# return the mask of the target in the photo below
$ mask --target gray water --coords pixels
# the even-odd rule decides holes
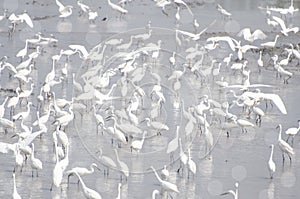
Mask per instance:
[[[63,1],[64,4],[70,4],[76,7],[72,16],[63,21],[57,17],[58,9],[54,1],[41,0],[34,4],[30,1],[3,1],[2,7],[21,14],[25,8],[35,20],[33,30],[21,24],[11,40],[8,39],[7,29],[8,23],[4,21],[0,22],[1,38],[0,56],[8,55],[10,64],[16,65],[21,61],[14,56],[25,44],[25,40],[40,31],[48,37],[52,32],[58,40],[57,47],[45,47],[45,52],[36,61],[36,68],[31,75],[35,84],[34,93],[29,99],[34,103],[47,73],[51,71],[52,63],[51,56],[59,53],[60,49],[67,49],[69,44],[83,44],[89,51],[109,37],[122,38],[128,43],[131,34],[138,34],[146,32],[146,26],[150,19],[153,30],[153,36],[149,42],[156,43],[158,39],[163,40],[161,53],[158,66],[153,67],[153,71],[159,73],[162,77],[163,90],[167,100],[160,121],[166,122],[170,130],[157,137],[155,132],[150,132],[151,136],[146,138],[143,148],[139,154],[130,151],[129,145],[124,145],[118,150],[121,160],[127,163],[131,173],[127,180],[122,179],[121,198],[151,198],[152,191],[160,188],[153,172],[148,171],[151,165],[158,169],[162,169],[163,165],[167,165],[170,172],[170,181],[177,184],[180,194],[172,194],[173,198],[232,198],[232,196],[220,196],[220,194],[230,189],[234,190],[234,183],[238,181],[240,198],[298,198],[300,194],[299,188],[299,136],[295,136],[294,145],[295,154],[291,166],[287,160],[283,166],[281,152],[277,144],[278,132],[276,126],[281,123],[284,130],[290,127],[296,127],[300,116],[296,107],[300,88],[296,85],[300,81],[297,60],[293,60],[288,67],[294,74],[288,84],[283,84],[282,79],[276,79],[271,65],[259,75],[256,65],[258,53],[249,52],[245,55],[249,61],[248,67],[252,70],[250,82],[274,85],[274,88],[263,88],[262,92],[277,93],[284,101],[288,114],[283,116],[276,107],[268,109],[260,127],[248,128],[247,134],[241,134],[240,128],[232,129],[229,139],[217,123],[211,127],[214,139],[214,146],[210,157],[206,156],[204,139],[199,130],[195,131],[189,140],[184,137],[184,126],[186,122],[182,117],[181,108],[174,108],[173,103],[175,96],[172,86],[165,78],[171,73],[168,60],[175,48],[175,18],[176,8],[171,6],[167,7],[168,17],[161,13],[152,1],[134,1],[127,6],[129,13],[120,20],[116,18],[117,14],[110,9],[106,2],[88,1],[83,2],[97,10],[100,17],[93,26],[83,17],[78,17],[78,8],[74,1]],[[66,130],[70,143],[69,165],[67,169],[77,166],[87,167],[94,161],[103,169],[82,178],[87,186],[99,192],[103,198],[115,198],[120,177],[120,171],[111,169],[108,177],[103,175],[104,166],[98,161],[98,147],[103,148],[103,154],[116,160],[112,149],[116,147],[116,142],[112,147],[109,135],[97,133],[96,124],[91,111],[87,109],[82,118],[79,112],[75,112],[75,120],[69,124]],[[288,7],[290,1],[224,1],[216,2],[232,13],[232,21],[224,20],[217,11],[215,1],[198,1],[190,4],[202,30],[216,18],[216,22],[198,43],[205,44],[206,38],[220,34],[234,35],[240,28],[249,27],[253,30],[259,27],[269,35],[267,41],[271,41],[277,33],[267,26],[264,12],[256,8],[269,6]],[[83,198],[82,190],[76,186],[77,178],[71,177],[71,184],[67,187],[67,179],[66,175],[60,188],[49,191],[52,181],[52,173],[55,163],[51,134],[55,129],[53,116],[47,124],[48,133],[34,141],[36,150],[35,156],[43,162],[43,170],[39,172],[39,177],[31,177],[30,159],[24,166],[22,173],[16,172],[18,193],[24,198]],[[184,101],[186,107],[199,103],[199,98],[205,94],[221,103],[234,98],[216,86],[211,75],[202,85],[193,73],[187,72],[184,76],[179,94]],[[170,163],[169,155],[165,153],[168,142],[175,137],[176,125],[181,125],[180,135],[183,139],[184,151],[191,145],[191,155],[197,166],[197,174],[188,178],[187,168],[182,175],[176,172],[179,167],[178,150],[174,155],[175,161]],[[76,80],[82,83],[80,75],[88,69],[89,62],[80,60],[77,56],[72,56],[68,63],[69,75],[67,81],[53,87],[57,97],[70,100],[75,93],[72,88],[72,72],[76,72]],[[1,154],[0,198],[10,198],[13,190],[12,172],[15,160],[13,154]],[[270,151],[269,144],[275,144],[274,159],[277,169],[273,180],[269,179],[267,164]],[[186,9],[182,9],[179,29],[193,32],[192,21]],[[221,73],[230,84],[239,84],[242,80],[242,75],[233,75],[232,71],[221,67]],[[5,69],[1,75],[1,88],[17,88],[18,82],[8,78],[8,73]],[[290,43],[299,44],[299,33],[286,37],[280,37],[278,45],[284,48]],[[0,135],[0,142],[16,143],[18,138],[10,138],[14,133],[20,131],[20,122],[16,121],[17,130]],[[229,52],[226,45],[221,44],[221,48],[209,54],[220,62]],[[119,60],[109,60],[116,52],[108,47],[104,54],[108,57],[105,68],[116,67]],[[140,85],[148,95],[155,82],[148,75]],[[36,118],[36,108],[32,108],[30,117],[25,122],[29,127]],[[187,43],[177,51],[182,58],[186,56],[185,49],[196,43]],[[57,78],[66,61],[63,56],[58,65],[56,70]],[[150,100],[138,116],[142,119],[149,111]],[[299,13],[296,13],[291,22],[296,26],[300,26]],[[25,110],[26,101],[16,107],[15,113]],[[245,118],[245,115],[235,106],[230,111]],[[123,105],[119,99],[107,103],[117,107]],[[1,103],[7,95],[12,97],[13,93],[1,91]],[[120,89],[115,89],[113,96],[120,96]],[[211,57],[205,57],[205,64],[210,65]],[[300,2],[295,0],[294,7],[299,8]],[[7,109],[4,117],[9,119],[10,113]],[[181,64],[186,62],[181,58],[175,60]],[[141,123],[140,127],[147,130],[146,123]],[[266,64],[270,57],[266,55],[263,59]],[[146,63],[153,64],[153,60],[148,58]],[[113,80],[117,81],[120,77],[119,73]],[[129,90],[128,96],[132,96],[132,90]],[[108,21],[101,21],[106,16]],[[113,125],[110,120],[107,125]],[[179,65],[176,69],[182,69]]]

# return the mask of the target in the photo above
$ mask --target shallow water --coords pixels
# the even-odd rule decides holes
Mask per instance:
[[[131,154],[129,146],[123,146],[118,150],[121,160],[127,163],[131,173],[127,180],[122,181],[122,198],[151,198],[152,191],[160,188],[154,174],[148,170],[151,165],[158,169],[162,169],[163,165],[168,165],[170,172],[170,181],[177,184],[180,194],[172,194],[173,198],[231,198],[231,196],[219,196],[228,189],[234,189],[234,182],[239,181],[239,194],[241,198],[297,198],[300,194],[299,188],[300,166],[299,156],[300,150],[299,136],[295,136],[294,145],[295,154],[291,167],[287,161],[283,166],[281,154],[277,144],[278,131],[274,128],[281,122],[284,130],[298,124],[299,112],[296,108],[300,89],[296,83],[300,81],[297,61],[293,60],[288,68],[295,73],[288,85],[276,78],[271,66],[259,74],[255,65],[259,53],[246,53],[251,71],[250,83],[265,83],[275,86],[271,88],[263,88],[262,92],[277,93],[285,103],[288,114],[283,116],[276,107],[268,109],[260,127],[249,128],[247,134],[241,134],[239,127],[230,131],[230,138],[226,138],[226,132],[220,129],[220,125],[213,125],[211,129],[214,139],[214,146],[210,158],[206,157],[205,142],[199,130],[194,132],[191,139],[185,138],[183,130],[179,131],[183,141],[184,151],[191,143],[191,155],[197,166],[197,174],[188,178],[186,169],[181,177],[176,171],[179,167],[179,153],[174,154],[175,161],[170,164],[169,157],[165,152],[167,143],[175,137],[176,125],[184,126],[186,121],[182,119],[181,109],[173,106],[175,94],[167,77],[171,73],[168,60],[176,46],[174,38],[176,7],[167,7],[168,17],[162,14],[152,1],[134,1],[128,7],[129,13],[120,20],[115,18],[116,14],[108,7],[107,2],[83,1],[98,11],[100,19],[107,16],[109,21],[98,20],[95,25],[89,25],[87,20],[79,17],[76,9],[71,17],[62,22],[57,16],[58,14],[56,3],[43,0],[32,6],[31,2],[4,1],[3,8],[16,9],[16,12],[22,12],[25,8],[31,16],[47,19],[34,20],[34,29],[32,30],[22,25],[11,40],[7,40],[7,22],[1,22],[1,56],[8,55],[10,64],[19,64],[19,59],[15,58],[16,52],[24,47],[24,40],[40,30],[47,36],[52,32],[59,41],[56,48],[45,47],[45,53],[37,59],[36,68],[31,75],[35,84],[34,95],[30,98],[35,105],[36,98],[47,73],[51,70],[52,63],[51,56],[59,53],[60,49],[67,49],[70,44],[82,44],[91,49],[109,37],[122,38],[127,43],[131,34],[144,33],[146,24],[151,20],[151,26],[165,29],[155,28],[151,42],[156,43],[159,38],[163,41],[159,63],[152,71],[161,74],[163,87],[167,101],[159,121],[165,121],[170,128],[169,132],[163,132],[157,137],[155,131],[148,133],[142,150],[138,155],[134,150]],[[276,34],[265,23],[264,13],[256,8],[259,6],[289,6],[289,1],[249,1],[219,1],[225,9],[232,11],[233,17],[232,21],[224,21],[215,8],[216,4],[209,1],[192,2],[191,6],[200,24],[200,30],[216,19],[216,23],[208,31],[198,43],[205,44],[205,39],[215,34],[227,32],[235,32],[241,28],[251,26],[251,29],[260,28],[268,33],[268,41],[273,39]],[[55,163],[51,134],[55,129],[52,118],[47,124],[48,133],[34,141],[36,150],[35,156],[43,162],[43,170],[39,172],[39,177],[31,177],[30,159],[25,165],[22,172],[17,172],[17,189],[22,198],[83,198],[83,193],[76,185],[77,177],[71,177],[71,184],[67,187],[65,175],[61,187],[50,192],[52,173]],[[98,147],[103,148],[103,154],[116,160],[110,138],[105,132],[97,134],[96,124],[89,108],[82,116],[76,111],[75,121],[65,129],[70,141],[69,169],[76,166],[88,167],[92,162],[96,162],[104,171],[105,167],[98,161]],[[179,92],[187,107],[197,103],[204,94],[220,103],[234,98],[219,89],[210,76],[204,84],[200,83],[200,78],[189,72],[182,79],[182,87]],[[103,171],[83,177],[87,186],[101,193],[103,198],[113,198],[117,196],[117,187],[120,180],[120,172],[110,168],[109,177],[104,177]],[[1,165],[0,180],[0,198],[9,198],[13,190],[12,172],[14,165],[14,156],[10,154],[0,154]],[[72,87],[72,78],[70,74],[67,81],[60,85],[54,86],[56,97],[70,100],[74,94]],[[79,77],[87,68],[87,64],[74,55],[69,62],[69,74],[76,72],[76,81],[83,82]],[[274,179],[270,181],[267,166],[270,151],[269,146],[272,142],[275,146],[274,158],[277,168]],[[182,9],[179,29],[192,31],[191,19],[187,11]],[[221,73],[230,84],[239,84],[242,80],[242,76],[233,74],[228,69],[222,68]],[[15,88],[19,83],[8,78],[8,73],[5,69],[1,75],[1,88]],[[109,59],[117,52],[107,47],[105,55],[109,56],[104,67],[109,68],[116,67],[120,60]],[[209,54],[219,61],[230,52],[224,44],[219,49]],[[140,85],[148,95],[155,81],[148,75]],[[290,43],[298,43],[299,33],[288,38],[280,37],[279,47]],[[0,142],[16,143],[17,138],[11,138],[14,132],[9,130],[8,134],[1,134]],[[145,109],[141,109],[140,119],[149,114],[151,99],[145,102]],[[25,122],[29,127],[36,118],[36,108],[32,108],[31,116]],[[123,106],[121,100],[115,100],[107,103],[119,107]],[[65,62],[63,57],[57,67],[56,71],[58,75]],[[300,26],[299,13],[293,19],[294,26]],[[25,100],[22,104],[17,106],[16,113],[25,110]],[[11,96],[15,94],[1,91],[1,103],[7,95]],[[230,111],[246,116],[235,106]],[[120,97],[120,89],[115,89],[113,96]],[[186,56],[182,47],[178,52],[182,58]],[[211,57],[205,57],[207,68],[210,64]],[[294,1],[294,7],[300,7],[300,1]],[[64,1],[65,4],[77,5],[72,1]],[[8,109],[5,113],[5,119],[10,117]],[[186,47],[194,46],[194,43],[185,43]],[[139,127],[147,129],[144,121]],[[178,58],[177,62],[182,64],[185,60]],[[112,81],[117,81],[120,77],[119,73]],[[147,63],[153,64],[153,60],[147,59]],[[132,88],[127,96],[132,97]],[[267,55],[262,59],[269,60]],[[108,120],[107,125],[113,125]],[[105,114],[110,115],[108,110]],[[177,69],[182,69],[179,65]]]

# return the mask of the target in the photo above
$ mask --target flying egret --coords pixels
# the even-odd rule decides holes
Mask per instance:
[[[59,17],[63,18],[63,19],[71,15],[72,14],[72,10],[73,6],[69,5],[65,6],[58,0],[55,0],[57,5],[58,7],[59,5],[59,10],[60,14]]]
[[[220,5],[218,3],[217,8],[217,10],[225,17],[229,17],[230,18],[232,14],[226,10]]]
[[[295,33],[299,32],[299,27],[287,28],[284,21],[280,18],[275,16],[271,17],[279,24],[282,30],[281,29],[281,33],[285,35],[285,36],[289,36],[288,35],[289,32],[293,32]]]
[[[77,0],[77,5],[79,6],[81,10],[79,12],[79,16],[80,16],[85,13],[88,13],[90,9],[91,8],[87,5],[83,3],[82,4],[82,0]]]
[[[291,155],[292,155],[296,154],[294,153],[294,149],[285,141],[281,138],[282,129],[282,125],[280,124],[276,127],[279,128],[278,144],[279,147],[282,153],[283,162],[284,164],[285,157],[284,159],[284,154],[285,152],[288,156],[290,160],[290,164],[292,160],[291,159]]]
[[[114,10],[115,10],[121,14],[122,15],[123,14],[127,14],[128,12],[129,11],[125,9],[118,5],[113,3],[109,0],[108,1],[108,3],[110,7]]]
[[[273,179],[273,176],[276,170],[276,166],[274,161],[273,160],[273,156],[274,146],[272,143],[270,147],[271,149],[270,157],[268,163],[268,167],[270,175],[270,178]]]
[[[263,33],[260,29],[256,29],[253,33],[250,32],[250,28],[245,28],[241,30],[237,35],[238,37],[242,37],[242,35],[244,39],[248,41],[252,42],[258,39],[262,40],[267,38],[267,35]]]
[[[216,21],[217,20],[213,21],[210,25],[205,28],[199,33],[196,34],[189,32],[181,30],[177,30],[178,32],[179,33],[180,33],[187,36],[192,38],[192,40],[197,41],[198,41],[203,33],[211,26],[216,22]]]

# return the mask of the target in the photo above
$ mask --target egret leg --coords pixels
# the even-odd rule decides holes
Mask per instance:
[[[287,143],[288,141],[290,137],[290,136],[289,134],[286,140]]]
[[[291,157],[288,153],[288,156],[290,160],[290,166],[292,162],[292,161]]]

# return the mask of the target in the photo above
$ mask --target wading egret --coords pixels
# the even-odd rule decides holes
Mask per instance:
[[[270,48],[274,48],[279,37],[279,35],[276,35],[275,40],[273,41],[268,42],[264,43],[261,44],[262,47]]]
[[[192,172],[194,176],[196,174],[196,170],[197,170],[196,164],[192,159],[190,149],[189,147],[188,152],[188,162],[187,160],[188,168],[189,172]]]
[[[284,159],[284,154],[285,152],[288,156],[290,160],[290,164],[292,160],[291,159],[291,155],[292,155],[296,154],[294,153],[294,149],[286,142],[281,138],[282,130],[282,125],[280,124],[276,127],[279,128],[278,144],[279,147],[282,153],[283,162],[284,164],[285,157]]]
[[[104,175],[107,175],[108,177],[109,173],[109,168],[111,168],[116,169],[117,167],[116,163],[109,157],[108,156],[104,156],[102,152],[102,150],[103,149],[99,148],[99,153],[100,153],[99,157],[98,157],[100,161],[107,169],[107,171],[104,170]]]
[[[152,169],[155,174],[155,175],[161,186],[163,190],[171,192],[174,192],[179,193],[179,191],[177,187],[177,185],[167,181],[161,179],[157,173],[153,166],[149,167]]]
[[[12,197],[14,199],[21,199],[21,197],[18,193],[17,191],[16,184],[15,173],[13,173],[13,188],[14,186]]]
[[[81,176],[82,176],[94,173],[95,170],[93,169],[96,168],[99,170],[100,170],[97,165],[96,163],[92,163],[89,168],[89,169],[82,167],[74,167],[71,169],[65,172],[68,176],[68,184],[69,182],[69,178],[70,176],[75,174],[75,172]],[[78,182],[79,184],[79,181]]]
[[[122,161],[120,161],[117,149],[114,149],[114,150],[116,157],[117,166],[119,170],[123,173],[127,181],[127,177],[129,176],[129,169],[126,163]],[[122,175],[121,178],[122,180]]]
[[[43,168],[42,162],[38,159],[34,157],[34,151],[35,153],[34,147],[34,143],[32,143],[32,146],[31,159],[32,175],[33,178],[33,172],[34,168],[36,171],[36,175],[38,178],[38,170],[42,170]]]
[[[84,182],[80,176],[77,172],[74,172],[77,176],[82,186],[84,196],[86,197],[84,198],[91,199],[100,199],[102,198],[100,194],[94,190],[91,189],[86,186]]]
[[[164,167],[161,171],[161,177],[163,180],[167,180],[170,174],[168,170],[166,165],[164,165]]]
[[[273,176],[276,170],[276,166],[274,161],[273,160],[273,156],[274,146],[273,144],[270,146],[271,150],[270,157],[268,163],[268,167],[270,175],[270,178],[273,179]]]
[[[235,184],[235,189],[236,187],[235,191],[231,190],[228,190],[227,192],[220,194],[223,195],[232,194],[234,197],[234,199],[238,199],[238,187],[239,185],[237,181]]]
[[[290,137],[291,135],[292,137],[292,144],[293,146],[293,141],[295,136],[296,136],[300,129],[300,120],[298,120],[298,126],[297,128],[295,127],[290,128],[285,131],[285,134],[289,136],[288,137],[286,141],[287,143]]]

